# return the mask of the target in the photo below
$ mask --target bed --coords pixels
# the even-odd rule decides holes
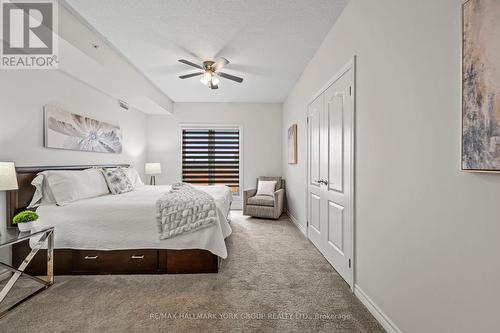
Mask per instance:
[[[201,186],[195,187],[207,193],[215,199],[217,215],[216,224],[168,239],[159,239],[155,214],[155,205],[159,197],[170,190],[170,186],[141,186],[130,192],[118,195],[107,195],[81,200],[64,206],[50,205],[42,205],[36,209],[40,217],[37,226],[55,226],[55,254],[54,271],[56,275],[79,274],[131,274],[198,273],[218,273],[220,259],[228,257],[225,240],[232,232],[229,223],[229,213],[231,202],[230,190],[224,186]],[[48,170],[84,170],[91,166],[61,167],[40,167],[18,168],[19,190],[7,193],[7,206],[9,219],[19,211],[26,208],[34,192],[31,182],[37,173]],[[28,242],[13,247],[13,264],[19,264],[30,250]],[[43,250],[26,271],[31,274],[44,274]],[[108,165],[98,167],[117,167]]]

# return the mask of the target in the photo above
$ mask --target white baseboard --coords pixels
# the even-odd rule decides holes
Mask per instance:
[[[377,306],[359,286],[355,284],[354,289],[354,293],[357,297],[365,306],[369,311],[381,325],[388,333],[403,333],[382,310]],[[289,211],[285,209],[285,213],[301,232],[307,237],[307,231],[305,227],[301,224],[298,221]]]
[[[299,222],[289,211],[285,209],[285,213],[296,226],[304,235],[305,236],[307,237],[307,231],[305,227],[299,223]]]
[[[376,319],[388,333],[402,333],[402,332],[383,311],[377,306],[359,286],[355,284],[354,289],[354,293]]]

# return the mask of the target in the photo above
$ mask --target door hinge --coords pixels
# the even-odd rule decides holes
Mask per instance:
[[[349,259],[349,268],[351,268],[351,259]]]
[[[352,96],[352,86],[349,86],[349,95]]]
[[[305,118],[307,119],[307,123],[309,123],[309,117]]]
[[[309,225],[309,221],[306,221],[306,225],[308,228]]]

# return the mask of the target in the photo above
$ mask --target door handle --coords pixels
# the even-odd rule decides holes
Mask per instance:
[[[98,259],[98,258],[97,254],[96,256],[85,256],[84,259],[87,260],[94,260]]]
[[[325,180],[320,179],[320,180],[315,181],[319,184],[328,185],[328,182]]]

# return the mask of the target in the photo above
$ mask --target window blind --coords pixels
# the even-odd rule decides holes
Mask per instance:
[[[183,129],[182,136],[182,162],[183,182],[199,185],[221,184],[229,186],[234,194],[239,192],[239,129]]]

